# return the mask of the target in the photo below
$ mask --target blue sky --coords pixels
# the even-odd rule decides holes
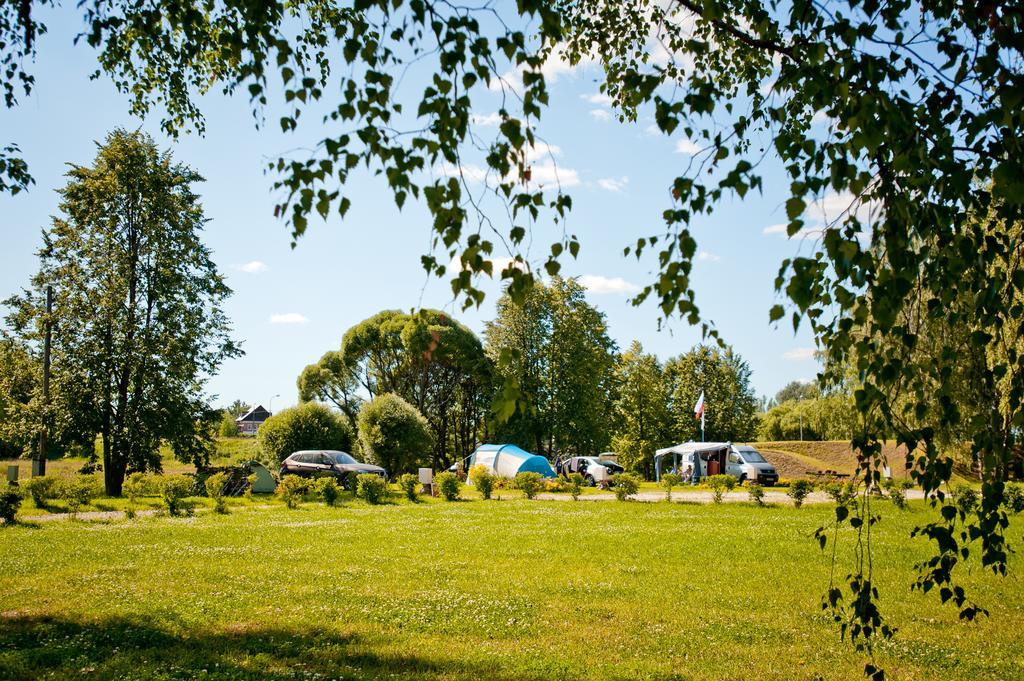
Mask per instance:
[[[239,399],[279,408],[297,402],[295,379],[303,367],[338,345],[346,328],[382,309],[423,306],[447,309],[478,333],[492,316],[500,288],[496,282],[486,282],[488,297],[480,308],[464,312],[452,300],[448,282],[425,277],[418,258],[429,250],[429,216],[424,208],[412,202],[399,213],[383,181],[368,175],[354,175],[348,191],[355,201],[346,219],[311,220],[308,232],[292,250],[289,227],[273,217],[272,177],[263,173],[267,160],[302,145],[316,134],[315,116],[304,116],[299,138],[279,133],[272,114],[265,128],[257,131],[246,97],[207,96],[202,103],[207,125],[205,136],[185,135],[175,143],[160,132],[157,117],[145,121],[130,116],[128,102],[107,80],[88,80],[96,62],[87,47],[70,47],[76,28],[65,11],[51,21],[35,65],[36,89],[15,110],[0,110],[1,143],[18,142],[37,182],[27,194],[0,197],[0,226],[4,238],[0,258],[0,297],[16,293],[36,270],[40,231],[54,214],[67,163],[90,164],[95,154],[94,142],[116,127],[141,128],[207,178],[199,190],[209,219],[206,239],[235,293],[226,306],[246,355],[226,363],[208,386],[218,405]],[[607,314],[611,336],[625,349],[634,338],[663,359],[685,351],[700,340],[700,332],[675,319],[659,332],[655,305],[630,306],[629,293],[652,279],[653,259],[623,258],[621,249],[639,237],[661,232],[661,214],[669,205],[668,185],[688,164],[693,144],[681,136],[652,135],[650,119],[620,125],[598,93],[596,69],[554,67],[549,73],[551,100],[541,130],[552,151],[560,180],[575,201],[567,229],[583,241],[579,260],[563,260],[563,274],[583,277],[589,300]],[[700,247],[693,280],[700,308],[751,365],[756,393],[772,395],[789,380],[814,378],[818,366],[812,355],[813,342],[806,328],[794,335],[791,325],[769,326],[768,309],[778,300],[772,285],[781,261],[808,247],[799,240],[787,240],[777,226],[785,221],[785,181],[778,167],[767,166],[763,194],[725,200],[713,216],[692,225]],[[478,100],[481,132],[500,103],[497,94]],[[541,262],[551,240],[538,228],[531,262]],[[541,174],[550,157],[536,161],[535,173]]]

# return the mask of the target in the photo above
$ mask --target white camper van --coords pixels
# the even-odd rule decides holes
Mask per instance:
[[[689,442],[671,447],[657,450],[654,458],[656,479],[660,480],[662,473],[673,472],[682,476],[684,480],[698,482],[709,475],[730,474],[740,482],[748,481],[770,486],[776,484],[779,476],[776,469],[754,448],[747,445],[737,445],[728,442],[708,443]]]

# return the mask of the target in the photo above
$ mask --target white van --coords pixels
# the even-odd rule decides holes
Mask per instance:
[[[741,482],[748,481],[770,486],[776,484],[779,476],[776,469],[755,448],[745,445],[737,445],[727,442],[701,443],[689,442],[671,447],[657,450],[654,458],[656,479],[660,480],[662,472],[673,472],[680,475],[686,480],[698,481],[711,475],[724,474],[731,475]]]

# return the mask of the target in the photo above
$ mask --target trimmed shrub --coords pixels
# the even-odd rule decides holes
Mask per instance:
[[[494,488],[496,475],[495,477],[484,464],[477,464],[470,468],[468,476],[469,479],[479,492],[482,498],[486,500],[490,499]]]
[[[348,451],[352,444],[352,434],[347,421],[344,417],[321,404],[309,402],[292,408],[285,409],[267,419],[260,427],[257,436],[257,441],[263,462],[276,471],[282,460],[295,451],[310,449],[339,450]]]
[[[14,524],[16,516],[22,502],[23,493],[17,486],[9,485],[0,490],[0,521],[7,525]]]
[[[754,502],[758,506],[764,506],[765,491],[761,485],[755,482],[751,482],[748,486],[748,494],[750,501]]]
[[[445,471],[439,474],[434,477],[434,483],[439,491],[441,496],[447,501],[457,501],[460,497],[462,484],[458,477],[455,473]]]
[[[1004,504],[1010,513],[1019,513],[1024,511],[1024,485],[1011,483],[1004,488]]]
[[[569,475],[568,479],[569,491],[574,501],[577,501],[582,492],[582,489],[585,484],[585,477],[580,473],[576,472]]]
[[[620,501],[627,501],[638,492],[640,479],[634,475],[626,473],[613,475],[610,480],[616,499]]]
[[[205,482],[205,489],[208,496],[214,503],[214,512],[225,515],[228,511],[225,496],[225,489],[228,479],[226,475],[221,472],[209,476]]]
[[[89,504],[100,492],[98,481],[94,478],[87,476],[75,476],[62,479],[58,486],[60,498],[66,503],[71,516],[75,517],[82,507]]]
[[[667,473],[661,476],[660,485],[666,491],[665,500],[667,501],[671,501],[673,488],[681,484],[682,478],[677,474],[671,473]]]
[[[50,476],[39,476],[37,477],[32,477],[22,483],[21,488],[24,493],[32,499],[34,505],[39,508],[45,508],[47,502],[59,495],[58,484],[58,479]]]
[[[322,477],[315,481],[312,486],[315,494],[324,501],[327,506],[334,506],[340,495],[340,489],[334,477]]]
[[[892,504],[901,510],[907,509],[906,491],[914,486],[909,480],[903,479],[888,478],[883,483],[883,487],[888,493],[888,497]]]
[[[851,481],[843,483],[838,481],[833,480],[820,485],[820,489],[826,493],[837,505],[844,505],[853,500],[857,493],[857,489],[855,483]]]
[[[976,490],[966,485],[958,485],[953,489],[952,494],[953,501],[955,505],[962,514],[968,515],[976,510],[979,500],[979,496]]]
[[[528,499],[534,499],[541,490],[544,483],[541,474],[534,472],[528,471],[519,473],[514,477],[515,488],[523,492],[524,496]]]
[[[167,511],[171,516],[186,515],[191,515],[194,509],[194,503],[188,499],[194,492],[195,484],[193,479],[180,475],[163,476],[158,483],[162,500]]]
[[[397,481],[399,487],[404,494],[407,500],[415,502],[417,499],[417,486],[420,484],[417,476],[411,473],[407,473],[400,476]]]
[[[384,468],[392,475],[409,472],[430,452],[433,446],[433,438],[427,421],[417,409],[399,396],[391,393],[383,393],[361,407],[358,419],[359,439],[363,452],[369,461]]]
[[[570,491],[570,485],[566,479],[559,477],[546,479],[545,478],[543,490],[552,493],[564,493]]]
[[[732,491],[736,484],[736,478],[731,475],[725,474],[720,474],[711,476],[706,479],[706,484],[712,489],[714,503],[722,503],[723,493],[727,491]]]
[[[360,474],[357,478],[357,496],[370,504],[375,505],[380,503],[386,498],[388,493],[386,480],[381,476],[370,473]]]
[[[803,502],[806,498],[814,489],[814,483],[806,479],[796,479],[791,482],[787,493],[793,500],[794,508],[801,508]]]
[[[296,475],[285,475],[280,480],[275,492],[285,503],[287,508],[292,509],[296,508],[309,488],[309,484],[307,480]]]
[[[122,487],[122,492],[128,500],[128,505],[125,510],[125,518],[132,519],[136,517],[136,509],[138,498],[146,493],[149,489],[149,482],[144,473],[136,472],[127,476]]]

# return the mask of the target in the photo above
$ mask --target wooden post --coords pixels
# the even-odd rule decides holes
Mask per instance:
[[[42,383],[43,399],[43,407],[42,420],[37,458],[33,463],[32,470],[33,477],[46,475],[46,460],[48,445],[49,412],[50,404],[49,394],[50,372],[50,363],[52,332],[51,315],[52,311],[53,291],[52,286],[47,286],[46,293],[46,315],[44,320],[45,330],[43,356],[43,379]]]

